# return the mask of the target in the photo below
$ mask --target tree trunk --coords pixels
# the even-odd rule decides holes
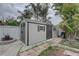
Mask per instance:
[[[38,20],[38,13],[37,15],[37,22]]]

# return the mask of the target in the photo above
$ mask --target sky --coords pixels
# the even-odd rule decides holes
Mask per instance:
[[[21,15],[17,12],[18,10],[23,11],[25,7],[25,5],[28,5],[24,3],[13,3],[15,4],[11,3],[0,3],[0,17],[7,17],[11,16],[16,18],[18,15]],[[48,17],[49,16],[53,17],[50,19],[52,22],[52,24],[56,25],[62,21],[60,17],[59,16],[55,16],[55,11],[53,9],[49,9],[48,13]]]

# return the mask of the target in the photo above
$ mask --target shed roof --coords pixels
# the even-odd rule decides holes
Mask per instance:
[[[49,25],[53,25],[51,23],[47,22],[43,22],[35,20],[27,19],[23,20],[21,23],[27,22],[32,23],[42,24]]]

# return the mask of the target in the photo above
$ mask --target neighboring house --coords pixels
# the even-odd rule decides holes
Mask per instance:
[[[38,43],[42,41],[48,40],[48,39],[52,38],[52,24],[48,23],[46,23],[38,21],[31,20],[27,19],[29,20],[25,19],[27,20],[23,20],[20,25],[21,25],[21,41],[25,43],[27,46],[32,45]]]

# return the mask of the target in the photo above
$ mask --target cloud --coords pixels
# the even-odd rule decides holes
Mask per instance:
[[[16,4],[6,3],[1,3],[0,6],[0,16],[6,17],[11,16],[15,17],[19,15],[20,14],[16,11],[18,10],[23,11],[25,6],[25,4],[21,3],[16,3],[18,4],[14,3]]]
[[[20,14],[16,11],[18,10],[23,11],[25,7],[25,5],[28,5],[24,3],[0,3],[0,17],[3,17],[1,16],[6,17],[13,16],[11,17],[16,17]],[[54,25],[59,24],[57,23],[61,22],[61,18],[59,16],[55,16],[55,11],[51,9],[50,8],[48,13],[50,13],[47,15],[52,17],[52,19],[51,20]]]
[[[48,13],[49,13],[48,17],[49,16],[53,17],[49,20],[52,21],[53,24],[55,25],[59,24],[62,20],[60,16],[59,15],[55,15],[55,10],[51,9],[49,9]]]

